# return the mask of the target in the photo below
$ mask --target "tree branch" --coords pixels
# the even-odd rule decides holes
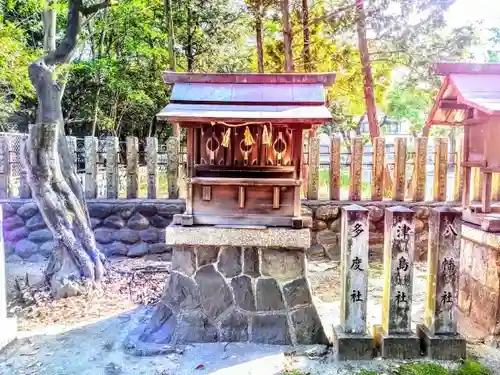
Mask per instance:
[[[81,9],[80,12],[83,16],[87,16],[95,13],[102,9],[104,9],[112,5],[110,0],[105,0],[101,2]]]

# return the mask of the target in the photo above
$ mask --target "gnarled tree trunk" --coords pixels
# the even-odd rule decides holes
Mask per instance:
[[[22,160],[28,176],[28,182],[35,200],[48,228],[52,231],[54,238],[54,250],[45,273],[55,298],[65,297],[85,293],[101,281],[105,271],[103,255],[97,248],[85,202],[83,190],[69,156],[69,149],[64,136],[64,125],[61,107],[62,88],[54,76],[54,70],[57,65],[69,62],[76,46],[80,25],[80,14],[90,14],[106,6],[108,2],[97,4],[87,8],[83,7],[82,0],[68,0],[69,10],[66,35],[57,48],[43,56],[29,66],[29,77],[38,95],[39,115],[36,123],[30,127],[29,135],[22,148]]]

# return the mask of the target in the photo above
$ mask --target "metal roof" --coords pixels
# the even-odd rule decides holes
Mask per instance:
[[[216,74],[164,72],[164,82],[174,84],[169,104],[157,115],[158,119],[174,122],[189,122],[228,121],[268,121],[278,123],[289,123],[316,124],[324,122],[333,118],[325,105],[325,86],[331,85],[335,78],[335,73],[304,74],[300,73],[288,74]]]
[[[161,112],[157,114],[157,118],[161,120],[168,120],[172,122],[203,122],[221,120],[239,122],[252,121],[267,121],[275,123],[285,123],[289,124],[298,123],[322,123],[332,118],[331,114],[324,105],[310,106],[273,106],[225,105],[191,104],[179,104],[173,103],[166,106]]]

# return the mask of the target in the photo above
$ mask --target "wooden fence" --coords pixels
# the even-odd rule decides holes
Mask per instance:
[[[349,152],[343,153],[340,138],[330,138],[328,161],[325,166],[325,156],[320,151],[321,146],[319,137],[306,138],[304,149],[303,197],[313,201],[318,199],[359,201],[364,200],[378,201],[388,199],[399,201],[407,200],[416,201],[430,200],[435,201],[460,200],[463,187],[463,176],[461,166],[462,140],[458,142],[457,153],[448,154],[448,138],[416,138],[413,143],[413,152],[408,152],[407,138],[394,138],[393,151],[388,156],[385,138],[381,137],[374,140],[370,153],[371,163],[362,163],[366,155],[362,137],[352,139]],[[125,142],[120,143],[117,137],[101,139],[94,137],[76,138],[68,135],[68,142],[74,162],[83,184],[87,198],[106,197],[111,199],[122,198],[176,198],[184,196],[185,149],[181,150],[179,139],[175,137],[169,138],[165,145],[159,145],[156,137],[150,137],[140,141],[137,137],[127,137]],[[0,196],[29,198],[30,193],[26,183],[26,175],[19,163],[19,147],[9,137],[0,135]],[[472,200],[480,200],[481,184],[479,173],[473,174]],[[496,175],[494,179],[494,200],[500,199],[500,177]],[[434,146],[431,156],[428,145],[431,141]],[[368,182],[366,177],[367,165],[369,169]],[[432,194],[426,194],[429,190],[432,183]],[[24,135],[18,134],[19,140]]]

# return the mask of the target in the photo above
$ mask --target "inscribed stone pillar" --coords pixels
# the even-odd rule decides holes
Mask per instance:
[[[97,194],[97,141],[98,143],[97,137],[87,136],[84,138],[85,156],[85,197],[91,199],[96,198]]]
[[[465,340],[457,334],[457,309],[459,284],[460,252],[461,213],[453,208],[445,207],[431,209],[429,224],[428,271],[425,318],[424,323],[417,326],[417,333],[422,341],[426,354],[435,359],[454,360],[465,358],[466,352]]]
[[[435,138],[435,153],[434,174],[433,197],[434,201],[445,201],[447,192],[447,182],[448,160],[448,138]]]
[[[362,168],[363,146],[363,139],[360,137],[354,137],[351,142],[351,146],[352,154],[351,152],[350,172],[349,195],[349,200],[356,201],[361,200],[362,180]]]
[[[6,137],[2,136],[0,139],[0,198],[8,198],[10,194],[10,159],[8,143]]]
[[[373,349],[373,338],[366,333],[367,290],[368,282],[368,251],[369,229],[368,218],[369,210],[356,204],[342,208],[341,225],[341,325],[334,328],[338,359],[343,360],[368,359],[372,357]]]
[[[307,198],[310,200],[317,200],[319,197],[319,173],[320,151],[320,141],[318,136],[314,136],[309,138],[309,170],[308,185]]]
[[[330,200],[340,200],[340,188],[341,184],[340,177],[340,171],[341,167],[340,158],[340,138],[336,137],[332,137],[330,145]]]
[[[175,198],[179,198],[179,159],[180,143],[178,137],[170,137],[167,141],[167,148],[166,146],[168,160],[167,169],[168,191],[168,195],[169,199]]]
[[[66,136],[66,140],[68,145],[68,149],[73,166],[74,164],[75,169],[77,169],[77,141],[76,137],[72,136]]]
[[[146,137],[146,152],[147,174],[147,195],[148,199],[156,199],[157,195],[158,177],[158,172],[157,174],[158,166],[158,141],[156,137]]]
[[[119,183],[118,162],[118,157],[119,145],[117,137],[107,137],[106,142],[106,175],[107,199],[114,199],[118,198]]]
[[[20,176],[19,197],[22,199],[27,199],[31,198],[31,191],[30,187],[28,183],[27,171],[21,164],[19,165],[21,165],[20,172]],[[24,146],[25,141],[26,143],[27,136],[23,136],[20,140],[20,148],[21,150]],[[20,159],[21,157],[19,152],[18,161],[21,163]]]
[[[382,358],[417,358],[420,354],[419,338],[411,331],[411,314],[413,279],[413,265],[415,246],[415,232],[414,211],[406,207],[397,206],[386,209],[385,218],[384,271],[384,287],[382,321],[382,325],[375,327],[375,334],[377,345],[381,349]]]
[[[384,187],[383,188],[384,176],[385,154],[385,137],[376,137],[373,143],[372,170],[372,181],[371,200],[379,201],[383,199]]]
[[[428,137],[420,137],[416,139],[415,146],[414,167],[413,171],[412,192],[412,201],[423,201],[425,198],[426,176],[427,155],[428,143]]]
[[[8,318],[7,315],[6,283],[5,272],[5,256],[3,236],[3,232],[0,230],[0,328],[1,332],[0,337],[0,350],[12,340],[15,338],[16,332],[16,320],[13,318]],[[0,208],[0,221],[3,225],[3,213],[1,205]]]
[[[396,137],[394,140],[395,144],[394,167],[394,176],[392,190],[392,196],[393,200],[399,201],[403,201],[405,197],[406,185],[406,173],[407,151],[407,139],[402,137]]]
[[[127,166],[127,198],[132,199],[137,198],[138,194],[138,138],[133,136],[129,136],[126,138]]]

